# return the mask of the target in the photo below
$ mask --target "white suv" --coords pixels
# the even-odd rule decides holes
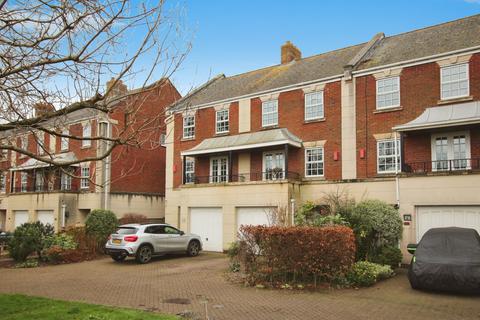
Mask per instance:
[[[191,256],[197,256],[202,249],[202,244],[200,236],[192,234],[187,234],[167,224],[128,224],[120,226],[116,232],[110,236],[105,246],[105,250],[115,261],[120,262],[124,260],[128,256],[134,256],[139,263],[147,263],[151,260],[152,256],[173,253],[184,252]]]

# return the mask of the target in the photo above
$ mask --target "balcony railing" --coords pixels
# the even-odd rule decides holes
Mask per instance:
[[[200,184],[217,183],[238,182],[261,181],[276,181],[297,180],[301,180],[301,175],[295,172],[275,171],[269,171],[267,172],[254,172],[238,174],[228,175],[204,176],[187,175],[185,181],[186,184]]]
[[[405,163],[404,168],[404,172],[409,173],[415,173],[420,174],[420,173],[443,172],[465,171],[472,170],[480,170],[480,158],[469,158],[467,159],[438,160],[432,161],[427,161],[413,162]]]
[[[78,187],[73,185],[63,185],[57,184],[52,186],[44,185],[29,185],[21,187],[14,187],[11,193],[16,193],[37,192],[70,192],[74,192],[78,191]]]

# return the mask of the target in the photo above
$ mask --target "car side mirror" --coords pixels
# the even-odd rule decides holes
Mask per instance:
[[[407,246],[407,250],[410,254],[414,255],[415,253],[417,248],[417,244],[408,244]]]
[[[183,236],[185,233],[186,232],[180,231],[180,235]]]

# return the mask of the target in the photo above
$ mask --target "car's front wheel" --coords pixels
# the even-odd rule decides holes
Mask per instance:
[[[126,258],[126,256],[124,255],[116,254],[112,254],[111,257],[114,261],[119,262],[123,262]]]
[[[200,243],[197,241],[191,241],[188,246],[187,250],[187,254],[191,257],[197,256],[199,254],[200,250]]]
[[[152,258],[153,252],[152,247],[148,245],[142,245],[138,250],[136,254],[136,261],[139,263],[144,264],[150,262],[151,258]]]

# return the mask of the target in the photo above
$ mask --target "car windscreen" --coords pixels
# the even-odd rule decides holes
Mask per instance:
[[[137,233],[138,229],[134,227],[120,227],[116,232],[116,234],[126,235],[133,234]]]

